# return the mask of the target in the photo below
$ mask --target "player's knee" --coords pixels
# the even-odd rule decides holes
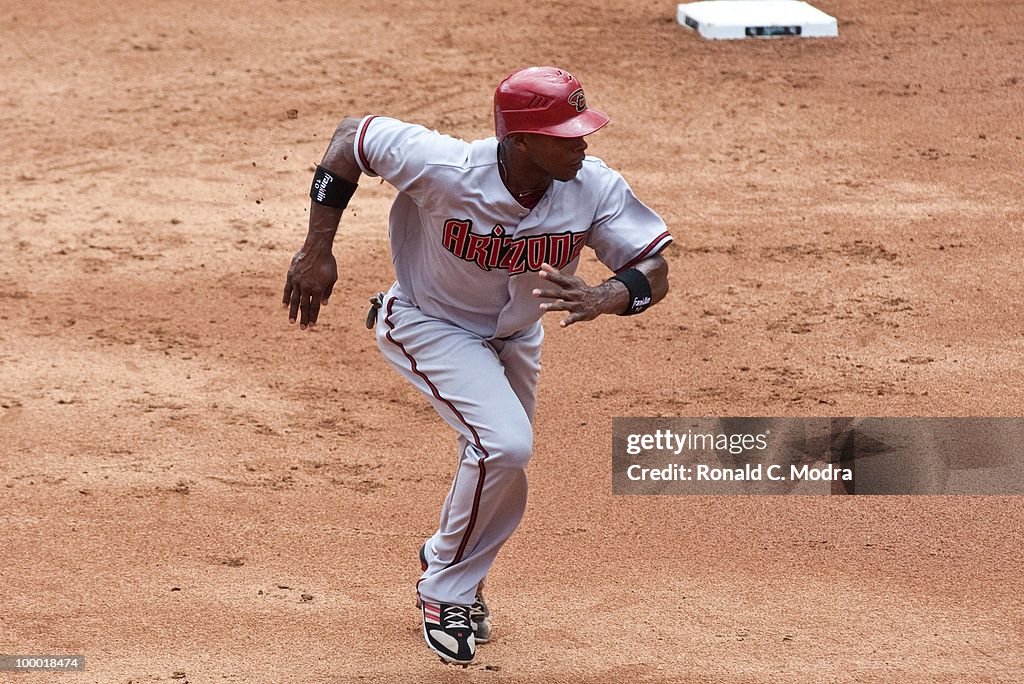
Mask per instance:
[[[515,469],[525,469],[532,455],[533,447],[533,437],[530,429],[513,432],[503,436],[500,443],[496,445],[495,454],[502,466]]]

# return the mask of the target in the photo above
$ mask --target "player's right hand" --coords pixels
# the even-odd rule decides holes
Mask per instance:
[[[327,305],[337,279],[337,262],[330,249],[309,249],[305,246],[294,255],[288,271],[283,296],[283,305],[289,309],[289,322],[294,324],[298,318],[301,330],[316,324],[321,304]]]

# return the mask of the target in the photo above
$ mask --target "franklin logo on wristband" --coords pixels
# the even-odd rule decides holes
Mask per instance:
[[[357,184],[342,178],[337,177],[322,166],[318,165],[310,189],[310,196],[314,203],[344,210],[357,188]]]
[[[638,313],[649,307],[651,303],[651,296],[633,298],[630,308],[630,313]]]
[[[333,176],[326,172],[319,178],[315,178],[313,186],[315,191],[314,201],[322,204],[327,196],[328,187],[334,179]]]
[[[610,280],[617,280],[626,286],[629,294],[629,306],[619,315],[633,315],[641,313],[652,304],[652,294],[648,278],[643,272],[634,267],[613,276]]]

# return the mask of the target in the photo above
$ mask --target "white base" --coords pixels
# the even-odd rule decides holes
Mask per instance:
[[[785,36],[808,37],[838,37],[837,22],[835,18],[799,0],[705,0],[698,2],[679,4],[677,8],[677,22],[694,30],[706,39],[740,39],[754,37],[768,38]]]

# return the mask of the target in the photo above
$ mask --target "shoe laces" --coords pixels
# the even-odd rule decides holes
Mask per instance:
[[[442,614],[442,623],[445,630],[456,629],[460,629],[469,630],[469,609],[463,606],[451,605],[443,607]]]

